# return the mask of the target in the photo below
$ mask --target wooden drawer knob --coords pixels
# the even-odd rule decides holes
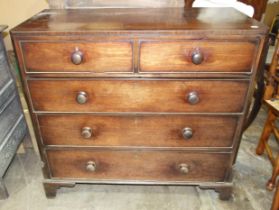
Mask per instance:
[[[83,61],[83,54],[77,47],[74,52],[73,52],[71,56],[71,60],[73,64],[78,65],[82,63]]]
[[[92,137],[93,133],[91,128],[89,127],[83,127],[81,131],[81,135],[83,138],[88,139]]]
[[[193,134],[193,130],[191,128],[187,127],[186,127],[182,129],[182,134],[185,140],[188,140],[192,138]]]
[[[178,165],[178,169],[180,173],[184,174],[188,174],[189,172],[189,167],[186,163],[182,163]]]
[[[186,97],[186,101],[187,99],[188,103],[193,105],[198,103],[200,99],[199,100],[199,96],[197,92],[195,91],[190,92]]]
[[[88,98],[88,97],[87,93],[83,91],[79,91],[76,97],[76,99],[77,103],[82,104],[86,103]]]
[[[192,54],[192,63],[196,65],[198,65],[202,63],[204,59],[204,57],[202,53],[203,52],[198,51],[200,50],[195,50]]]
[[[95,162],[96,161],[88,161],[86,164],[86,170],[92,172],[96,171],[97,166]]]

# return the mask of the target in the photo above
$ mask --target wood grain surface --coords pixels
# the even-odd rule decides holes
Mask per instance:
[[[222,199],[228,199],[231,194],[231,170],[240,142],[243,124],[253,94],[255,79],[262,69],[260,68],[265,52],[268,28],[261,23],[231,8],[112,8],[100,9],[45,10],[11,30],[14,45],[20,68],[25,93],[31,113],[44,166],[45,186],[46,195],[55,195],[57,188],[78,183],[97,183],[166,184],[197,185],[213,188],[220,193]],[[82,63],[78,65],[71,64],[71,56],[76,47],[84,54]],[[203,56],[203,61],[197,65],[192,64],[192,51],[199,51]],[[193,136],[186,141],[182,136],[182,128],[192,128]],[[199,98],[197,103],[191,104],[188,98],[190,94]],[[87,99],[85,103],[76,99],[80,93],[80,99]],[[77,1],[68,1],[73,7]],[[97,5],[107,4],[96,0]],[[186,0],[186,7],[190,5],[191,1]],[[86,136],[91,128],[92,136]],[[135,2],[139,5],[147,1]],[[155,2],[161,4],[162,0]]]
[[[39,111],[66,112],[242,112],[247,91],[248,85],[248,81],[242,80],[237,81],[207,80],[79,80],[75,79],[73,80],[29,80],[28,84],[33,104],[34,110]],[[196,91],[200,99],[199,103],[192,105],[187,101],[187,97],[192,91]],[[87,93],[88,99],[85,104],[81,104],[77,103],[76,98],[79,91],[83,91]]]
[[[113,32],[133,34],[137,35],[150,33],[154,34],[163,33],[175,34],[182,33],[197,34],[203,32],[207,32],[207,36],[219,34],[227,35],[264,33],[268,32],[268,28],[263,24],[250,18],[242,13],[232,8],[194,8],[190,9],[178,8],[116,8],[107,8],[105,9],[83,9],[61,10],[45,10],[31,19],[20,25],[12,29],[10,33],[20,35],[29,33],[36,34],[44,33],[45,34],[56,34],[65,35],[65,33],[77,34],[102,33]]]
[[[194,153],[162,151],[139,151],[135,150],[127,151],[117,151],[97,150],[93,151],[87,150],[48,150],[47,153],[52,176],[54,178],[102,180],[143,180],[166,181],[209,181],[214,182],[223,181],[225,178],[227,170],[229,170],[229,154],[223,153]],[[178,168],[181,163],[188,164],[189,174],[182,174]],[[96,164],[96,168],[95,172],[86,170],[87,161],[94,161]]]
[[[157,71],[162,72],[183,72],[181,71],[190,72],[250,72],[251,69],[256,47],[254,43],[250,42],[233,41],[229,42],[223,41],[215,41],[209,40],[205,41],[195,40],[191,40],[187,41],[170,41],[162,42],[164,41],[152,42],[142,42],[140,49],[140,71],[147,72]],[[200,53],[203,57],[202,63],[197,65],[192,62],[192,54],[196,52]]]
[[[232,146],[233,139],[238,120],[237,116],[193,116],[189,115],[179,116],[173,115],[151,116],[135,116],[131,115],[125,116],[109,116],[87,115],[39,115],[38,118],[41,133],[44,144],[49,145],[89,146],[104,146],[109,147],[114,146],[127,147],[131,146],[136,147],[220,147],[228,147]],[[193,137],[189,139],[184,139],[182,133],[182,129],[187,127],[193,130]],[[86,140],[81,134],[83,127],[90,127],[92,130],[92,136]]]
[[[26,42],[22,43],[22,47],[26,69],[31,72],[36,71],[55,72],[53,71],[62,72],[86,72],[90,71],[98,73],[103,72],[127,72],[132,71],[132,46],[130,42],[65,42],[61,41],[59,42]],[[78,65],[72,64],[71,57],[76,48],[83,54],[83,60],[81,64]]]

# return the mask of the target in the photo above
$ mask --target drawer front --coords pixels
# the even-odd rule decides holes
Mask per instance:
[[[209,41],[202,41],[167,42],[142,42],[140,46],[140,71],[145,72],[217,72],[250,72],[254,57],[256,45],[251,42],[231,42]]]
[[[43,141],[47,145],[66,145],[89,146],[126,146],[149,147],[228,147],[232,146],[234,134],[239,117],[231,116],[178,116],[174,115],[154,116],[107,116],[85,115],[39,115],[38,118]]]
[[[55,150],[48,150],[47,154],[52,177],[57,178],[89,179],[96,180],[136,180],[149,181],[206,181],[217,182],[224,181],[229,164],[230,154],[196,153],[175,152],[165,151],[114,151],[98,150],[94,151],[86,150],[67,150],[63,151]]]
[[[7,57],[6,52],[2,38],[0,33],[0,108],[6,103],[16,90],[15,91],[16,88],[14,83],[13,78],[11,75],[10,68]]]
[[[3,105],[4,107],[6,102],[7,103],[12,96],[13,98],[13,95],[17,92],[15,83],[11,78],[8,83],[7,82],[1,90],[0,88],[0,110]],[[1,74],[0,76],[1,78]]]
[[[17,150],[18,146],[27,132],[27,128],[24,117],[25,116],[21,115],[14,124],[11,128],[8,133],[3,140],[3,143],[1,140],[0,153],[0,177],[4,177],[3,176],[11,161]]]
[[[9,65],[7,59],[6,52],[4,46],[4,44],[2,40],[0,40],[0,90],[2,90],[7,83],[12,79],[10,72]]]
[[[71,42],[45,42],[47,43],[39,42],[23,42],[21,45],[23,52],[24,59],[27,72],[93,72],[97,73],[108,72],[132,72],[132,46],[130,42],[126,42],[121,42]]]
[[[0,112],[0,144],[1,144],[7,134],[13,127],[19,118],[22,114],[22,109],[20,105],[19,100],[15,95],[13,95],[6,104],[1,107]]]
[[[28,84],[33,103],[34,110],[39,111],[72,112],[242,112],[249,82],[244,80],[233,81],[203,80],[189,81],[191,80],[97,80],[29,80]]]

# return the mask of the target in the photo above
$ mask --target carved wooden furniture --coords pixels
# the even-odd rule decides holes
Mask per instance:
[[[26,133],[26,125],[21,106],[19,100],[15,83],[10,71],[10,67],[8,62],[3,40],[2,33],[6,27],[0,24],[0,199],[8,198],[8,193],[3,180],[3,177],[14,156],[19,145]]]
[[[279,67],[279,44],[279,35],[277,35],[275,42],[274,51],[271,62],[266,73],[266,78],[265,76],[266,84],[264,96],[265,101],[274,97],[278,97],[278,85],[279,79],[278,75]]]
[[[275,137],[278,141],[279,137],[279,130],[276,126],[275,121],[277,117],[278,119],[279,113],[279,106],[278,99],[268,99],[270,100],[265,100],[265,105],[266,103],[269,109],[268,116],[260,139],[259,142],[256,152],[259,155],[261,155],[266,151],[271,162],[273,166],[273,170],[272,175],[270,179],[267,184],[267,189],[272,190],[275,186],[276,179],[279,173],[279,157],[278,155],[274,157],[273,153],[271,149],[268,144],[268,141],[271,134],[274,134]]]
[[[273,134],[278,141],[279,137],[279,130],[275,122],[279,115],[279,97],[278,93],[279,93],[278,89],[279,79],[278,75],[279,65],[279,36],[278,34],[274,52],[274,53],[268,74],[268,81],[265,93],[265,98],[264,102],[268,107],[269,111],[268,112],[268,116],[260,139],[257,147],[256,152],[258,155],[262,155],[266,151],[268,156],[271,161],[273,168],[272,176],[267,184],[267,189],[271,190],[275,187],[276,183],[276,179],[279,173],[279,154],[275,158],[271,148],[268,144],[268,141],[271,134]]]
[[[254,14],[253,18],[254,18],[260,21],[262,17],[265,12],[268,0],[240,0],[240,2],[242,2],[246,4],[251,5],[254,9]]]
[[[204,9],[164,8],[144,9],[45,10],[12,30],[11,34],[19,63],[26,95],[32,115],[42,159],[45,164],[43,170],[45,178],[44,185],[47,197],[54,197],[59,187],[70,187],[78,183],[146,184],[159,185],[194,185],[204,189],[211,188],[220,192],[220,199],[229,199],[232,188],[231,174],[233,162],[236,156],[244,120],[253,91],[253,83],[258,67],[262,65],[265,51],[267,28],[260,23],[230,8],[222,9],[233,16],[229,18],[215,17],[221,9]]]

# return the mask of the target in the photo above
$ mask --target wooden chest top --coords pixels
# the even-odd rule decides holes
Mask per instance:
[[[135,8],[127,9],[113,8],[107,9],[93,9],[55,10],[45,10],[39,13],[12,30],[12,33],[53,33],[57,34],[72,33],[84,33],[107,32],[117,31],[120,33],[127,32],[132,33],[134,32],[139,33],[142,31],[154,33],[170,31],[178,33],[187,31],[191,33],[196,33],[214,31],[220,33],[240,34],[253,33],[266,33],[267,27],[260,23],[231,8],[194,8],[190,9],[180,8]]]

